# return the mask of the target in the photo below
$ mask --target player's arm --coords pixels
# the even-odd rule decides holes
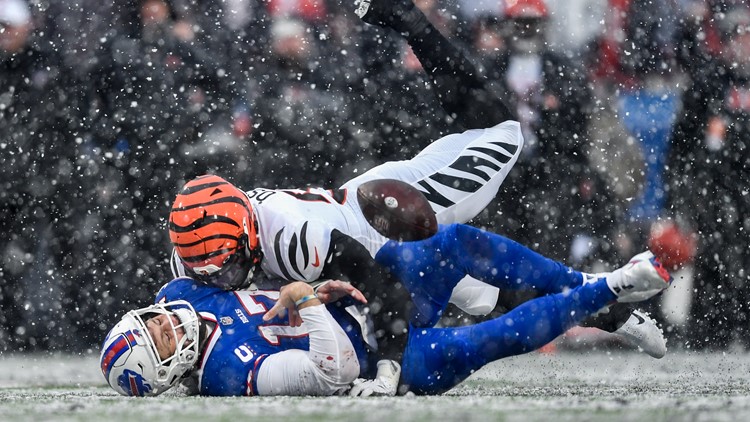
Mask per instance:
[[[269,310],[264,319],[268,320],[280,312],[298,312],[309,335],[309,351],[294,349],[273,354],[259,360],[254,378],[256,391],[260,395],[331,395],[345,388],[359,376],[360,369],[355,350],[350,340],[341,327],[316,297],[311,286],[302,282],[294,282],[283,288],[277,304]]]
[[[497,93],[491,89],[486,79],[478,71],[471,61],[430,23],[425,15],[409,0],[400,0],[387,3],[390,10],[386,11],[376,10],[381,6],[374,2],[370,5],[371,10],[361,15],[364,21],[393,29],[404,36],[426,72],[443,108],[467,129],[474,129],[491,127],[508,120],[517,120],[514,113]]]
[[[345,280],[361,291],[370,303],[370,315],[376,330],[379,358],[400,361],[408,337],[406,329],[410,316],[412,305],[410,294],[401,282],[388,271],[374,260],[366,248],[360,242],[335,229],[331,234],[331,243],[329,256],[320,278]]]

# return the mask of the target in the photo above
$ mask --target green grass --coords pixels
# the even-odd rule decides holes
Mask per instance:
[[[95,357],[45,356],[0,356],[0,418],[5,421],[168,421],[277,421],[293,420],[316,421],[547,421],[559,422],[572,421],[729,421],[750,420],[750,354],[671,354],[661,360],[655,360],[641,354],[593,352],[589,353],[532,354],[497,362],[480,371],[459,387],[442,396],[428,397],[358,398],[340,397],[313,398],[283,397],[225,398],[187,397],[173,394],[143,399],[119,397],[103,383]]]

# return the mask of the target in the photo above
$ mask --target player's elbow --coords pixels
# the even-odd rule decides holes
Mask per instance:
[[[353,348],[350,354],[348,350],[338,356],[338,359],[333,359],[329,361],[328,370],[324,371],[334,384],[345,385],[350,384],[359,377],[359,361]]]
[[[319,363],[318,367],[331,382],[338,385],[348,385],[359,377],[360,367],[357,356],[353,348],[345,348],[336,356],[326,356],[323,361]]]
[[[359,377],[360,371],[360,366],[356,354],[352,348],[350,355],[345,360],[340,371],[338,381],[343,384],[350,384]]]

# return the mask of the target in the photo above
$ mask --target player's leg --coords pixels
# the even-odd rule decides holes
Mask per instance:
[[[371,180],[388,178],[400,180],[411,184],[424,193],[436,213],[438,223],[442,224],[463,223],[473,218],[487,206],[495,197],[500,187],[519,157],[523,141],[518,122],[506,122],[490,128],[449,135],[432,143],[411,160],[384,163],[345,183],[342,187],[354,192],[360,184]]]
[[[432,326],[437,322],[459,282],[467,275],[504,290],[534,290],[544,293],[555,293],[582,285],[583,274],[545,257],[505,237],[464,225],[441,226],[437,234],[425,240],[412,242],[402,242],[388,241],[376,254],[375,259],[379,264],[389,269],[392,275],[402,281],[411,294],[417,311],[411,320],[415,326]]]
[[[527,248],[501,236],[464,225],[453,226],[454,252],[450,261],[462,268],[472,277],[507,290],[514,290],[520,293],[531,292],[537,294],[557,293],[579,285],[583,282],[591,282],[603,277],[614,276],[628,269],[632,262],[653,257],[650,253],[637,255],[624,267],[609,273],[593,274],[581,273],[554,261],[548,259]],[[639,348],[652,357],[661,358],[666,354],[666,341],[661,330],[653,319],[626,303],[619,303],[609,307],[608,312],[582,321],[581,326],[597,328],[613,334],[626,343]],[[466,283],[462,281],[454,289],[450,301],[455,304],[460,301],[463,287]],[[499,304],[510,310],[521,302]],[[515,280],[517,288],[508,288],[504,281]],[[509,265],[518,271],[508,272],[501,269]],[[486,294],[494,294],[491,288],[484,288]],[[474,301],[486,308],[485,301]],[[467,293],[477,295],[476,291]],[[475,286],[473,290],[481,290]]]
[[[409,0],[361,0],[356,12],[365,22],[394,30],[399,33],[406,39],[425,70],[444,109],[468,129],[491,127],[508,120],[517,120],[515,115],[500,97],[488,89],[486,78],[480,75],[473,63],[432,25],[424,14]]]
[[[378,178],[393,178],[412,184],[425,193],[437,215],[438,222],[442,224],[465,222],[474,217],[495,197],[500,186],[519,156],[523,142],[519,125],[510,110],[499,97],[491,93],[471,62],[429,23],[423,13],[408,0],[362,0],[358,13],[364,21],[393,29],[405,36],[422,63],[444,108],[467,128],[476,129],[444,137],[434,142],[412,160],[384,164],[345,184],[345,188],[354,189],[363,182]]]
[[[501,317],[475,325],[465,327],[412,329],[402,364],[402,383],[418,394],[438,394],[450,389],[489,362],[510,356],[522,354],[538,349],[614,300],[617,296],[607,287],[606,280],[574,289],[568,294],[555,294],[534,299],[523,304]]]
[[[384,245],[376,255],[376,260],[396,273],[402,279],[440,277],[440,283],[429,283],[433,285],[444,285],[449,292],[466,275],[502,289],[513,290],[535,290],[543,294],[563,292],[563,290],[580,286],[584,280],[584,274],[540,254],[506,237],[463,224],[440,225],[438,233],[428,239],[412,242],[399,242],[391,241]],[[450,277],[444,277],[441,273],[451,273]]]
[[[445,251],[451,263],[469,276],[502,289],[511,290],[533,290],[542,294],[557,293],[582,285],[585,279],[584,274],[536,252],[521,244],[501,235],[463,224],[454,224],[442,228],[439,239],[442,243],[441,249]]]
[[[518,277],[520,289],[503,289],[502,294],[487,284],[483,289],[476,283],[466,283],[466,278],[457,284],[449,301],[465,310],[467,300],[482,294],[489,297],[481,299],[499,299],[494,302],[503,311],[514,308],[524,301],[545,293],[559,292],[580,284],[581,279],[592,281],[610,276],[615,277],[629,269],[635,261],[652,258],[650,252],[638,255],[622,268],[612,272],[593,275],[579,273],[567,267],[556,267],[560,264],[545,267],[552,269],[542,276],[554,281],[555,272],[564,271],[563,277],[557,278],[558,282],[540,283],[537,278]],[[606,312],[593,316],[582,321],[581,326],[595,328],[611,333],[625,343],[638,348],[653,357],[660,358],[666,354],[666,340],[662,331],[654,320],[628,303],[616,303],[608,308]],[[455,248],[457,252],[455,260],[471,275],[487,280],[502,272],[492,269],[492,265],[498,265],[501,261],[494,257],[495,264],[488,265],[482,261],[491,258],[480,251],[484,256],[475,260],[470,253],[464,252],[471,247]],[[495,240],[493,247],[510,250],[515,250],[519,260],[543,268],[546,258],[539,259],[536,253],[518,245],[505,246],[510,242],[502,238]],[[460,231],[465,231],[464,236],[455,236],[459,238],[469,236],[463,245],[470,245],[476,241],[483,243],[493,243],[482,236],[472,235],[479,230],[469,227],[463,227]],[[469,304],[468,309],[478,308],[482,310],[490,308],[486,301],[474,298]],[[490,238],[494,239],[495,235],[489,233]],[[491,268],[491,274],[487,273],[487,268]]]
[[[440,318],[447,304],[461,287],[460,283],[467,275],[505,291],[531,291],[537,295],[562,292],[583,285],[586,278],[590,283],[602,278],[618,279],[629,275],[635,263],[645,260],[652,271],[640,273],[643,277],[658,278],[658,262],[651,262],[652,254],[640,254],[623,267],[611,273],[602,274],[598,277],[590,277],[560,263],[545,257],[516,242],[499,235],[464,225],[441,226],[436,236],[417,242],[387,242],[375,256],[377,262],[390,270],[391,274],[401,280],[411,294],[416,311],[411,320],[415,326],[433,326]],[[657,335],[659,330],[653,323],[641,327],[628,337],[643,337],[635,343],[653,356],[662,357],[664,351],[663,336]],[[631,312],[613,312],[611,316],[587,322],[587,324],[611,332],[616,332],[628,322]],[[650,345],[652,336],[658,344]],[[656,329],[642,332],[648,326]],[[493,297],[497,297],[497,291],[493,290]],[[616,310],[625,305],[617,304]]]
[[[531,300],[498,318],[468,327],[412,329],[402,364],[402,383],[418,394],[437,394],[448,390],[488,363],[499,359],[532,351],[550,342],[558,336],[614,301],[631,302],[645,300],[669,286],[669,277],[664,270],[655,271],[661,275],[656,279],[646,277],[632,278],[656,270],[647,263],[639,261],[628,276],[606,279],[577,287],[567,292],[550,295]]]
[[[431,240],[431,245],[440,251],[440,258],[461,273],[502,289],[511,290],[532,290],[543,294],[556,293],[604,279],[627,277],[631,268],[639,262],[646,262],[654,271],[642,273],[648,277],[661,277],[662,265],[649,250],[637,255],[624,266],[614,271],[596,274],[583,273],[554,260],[547,258],[519,243],[500,235],[463,224],[454,224],[449,226],[441,226],[439,232]]]

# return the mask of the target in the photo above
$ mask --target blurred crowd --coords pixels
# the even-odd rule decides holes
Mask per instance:
[[[60,350],[78,352],[97,347],[108,326],[126,309],[146,303],[170,276],[166,215],[179,186],[200,173],[215,172],[243,187],[333,187],[380,162],[408,158],[452,128],[452,120],[438,105],[415,57],[402,40],[356,19],[350,1],[338,0],[0,0],[0,285],[0,351]],[[466,49],[495,86],[517,110],[526,141],[525,150],[494,203],[474,223],[521,242],[546,255],[592,272],[613,269],[649,245],[675,272],[679,289],[653,301],[652,310],[681,348],[750,347],[748,299],[750,173],[750,10],[745,2],[728,0],[415,0],[439,28]]]

